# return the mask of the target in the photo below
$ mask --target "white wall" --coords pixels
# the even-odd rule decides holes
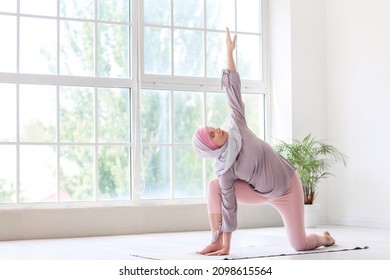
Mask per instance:
[[[319,201],[322,206],[322,216],[330,223],[348,225],[390,227],[390,204],[386,202],[390,195],[390,183],[387,177],[390,172],[390,164],[386,162],[390,157],[390,112],[389,108],[390,100],[390,18],[387,13],[390,9],[390,1],[384,0],[293,0],[291,4],[292,110],[292,130],[293,138],[300,138],[310,132],[317,137],[327,139],[349,157],[347,168],[339,164],[332,170],[336,175],[320,185]]]
[[[173,205],[146,205],[126,206],[92,207],[46,208],[38,208],[12,209],[0,211],[0,241],[9,240],[76,237],[138,234],[144,233],[186,231],[209,230],[207,208],[206,204]],[[282,221],[278,213],[268,205],[259,206],[245,205],[240,205],[238,213],[238,228],[269,227],[282,225]]]
[[[291,86],[292,81],[291,66],[291,15],[290,0],[271,0],[269,3],[269,38],[270,60],[271,93],[271,108],[269,121],[271,130],[269,140],[271,142],[279,140],[287,140],[292,138],[292,122],[291,118],[292,110],[291,101],[292,103]]]
[[[337,177],[329,180],[329,220],[334,223],[357,225],[368,225],[390,227],[390,179],[390,71],[390,0],[326,0],[326,47],[327,53],[326,76],[328,112],[328,137],[343,151],[349,156],[348,168],[337,168],[336,173]]]
[[[310,133],[320,138],[326,137],[327,133],[326,125],[327,121],[326,114],[326,74],[325,13],[325,0],[271,0],[269,4],[270,10],[270,33],[272,102],[272,129],[271,133],[273,138],[288,140],[292,138],[301,138]]]
[[[387,200],[390,196],[390,165],[387,161],[390,157],[390,18],[390,0],[272,0],[270,6],[276,9],[269,15],[286,14],[286,18],[291,20],[290,41],[286,35],[284,44],[291,47],[291,61],[284,63],[291,76],[290,88],[285,89],[284,93],[288,101],[291,95],[291,111],[285,111],[290,114],[292,125],[292,138],[301,138],[310,132],[319,139],[326,139],[349,157],[347,168],[338,164],[332,171],[337,176],[331,177],[320,185],[318,201],[321,205],[321,214],[323,222],[347,225],[390,227],[390,204]],[[272,66],[276,62],[280,64],[280,60],[272,60]],[[287,128],[290,122],[286,121],[285,125]],[[277,102],[272,105],[278,106]]]
[[[272,99],[272,137],[281,140],[301,139],[309,133],[319,139],[327,139],[326,70],[326,57],[325,30],[326,24],[324,0],[271,0],[270,5],[270,23],[271,57]],[[318,187],[319,193],[316,200],[321,206],[321,223],[327,223],[327,182],[323,180]]]
[[[310,133],[319,139],[323,139],[327,137],[326,122],[326,86],[325,67],[326,63],[325,34],[325,4],[324,0],[295,0],[291,2],[291,42],[292,64],[292,106],[293,138],[300,139]]]
[[[327,120],[326,115],[327,111],[326,94],[326,55],[325,32],[326,23],[325,0],[295,0],[291,2],[291,42],[292,64],[292,125],[292,139],[301,139],[310,133],[319,140],[327,140]],[[328,207],[327,198],[328,189],[326,180],[322,180],[317,187],[318,194],[315,201],[316,204],[320,204],[320,223],[328,223],[327,214]]]

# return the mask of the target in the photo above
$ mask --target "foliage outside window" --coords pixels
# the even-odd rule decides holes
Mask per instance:
[[[265,138],[266,83],[263,58],[262,0],[146,0],[142,1],[84,0],[6,0],[0,6],[0,111],[0,203],[5,205],[31,203],[105,201],[138,201],[154,199],[204,199],[206,183],[213,175],[210,162],[199,158],[193,153],[191,146],[192,133],[200,125],[223,126],[229,111],[224,92],[220,89],[220,75],[225,62],[224,39],[226,26],[239,35],[236,57],[243,83],[243,96],[249,125],[259,137]]]

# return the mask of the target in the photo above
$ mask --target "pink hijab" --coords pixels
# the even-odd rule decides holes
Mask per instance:
[[[222,151],[218,151],[219,147],[214,144],[211,139],[209,135],[206,127],[201,127],[194,133],[192,141],[192,144],[195,151],[199,156],[206,158],[215,158],[219,156],[221,152]]]
[[[196,133],[196,137],[206,146],[210,149],[213,150],[215,150],[219,148],[219,147],[214,144],[211,139],[206,127],[202,127],[198,129]]]

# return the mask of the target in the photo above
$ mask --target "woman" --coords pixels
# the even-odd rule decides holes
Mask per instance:
[[[226,89],[228,102],[233,112],[229,118],[227,131],[207,126],[197,130],[193,137],[193,148],[202,158],[215,158],[213,166],[219,178],[210,181],[208,191],[208,209],[212,235],[212,242],[202,250],[196,253],[207,255],[229,255],[232,233],[237,227],[237,201],[246,204],[270,204],[278,210],[282,217],[291,246],[298,251],[311,250],[321,246],[331,246],[336,242],[326,230],[322,235],[305,235],[303,193],[301,184],[294,167],[284,158],[280,155],[267,143],[256,136],[248,127],[246,122],[244,106],[241,95],[241,86],[240,77],[237,71],[233,56],[233,52],[236,46],[236,35],[231,39],[228,27],[226,33],[227,61],[227,69],[223,70],[222,84]]]

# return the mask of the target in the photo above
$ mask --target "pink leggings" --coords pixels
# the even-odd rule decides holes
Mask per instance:
[[[317,248],[317,239],[314,234],[306,235],[304,221],[304,213],[303,190],[299,179],[296,172],[292,178],[291,184],[285,193],[280,197],[274,198],[266,197],[254,191],[246,182],[239,180],[235,181],[235,192],[238,203],[256,205],[265,204],[269,204],[276,208],[281,215],[287,233],[288,239],[292,247],[297,251],[303,251]],[[208,210],[209,214],[222,214],[221,207],[222,202],[221,197],[221,192],[218,179],[210,180],[208,191]]]

